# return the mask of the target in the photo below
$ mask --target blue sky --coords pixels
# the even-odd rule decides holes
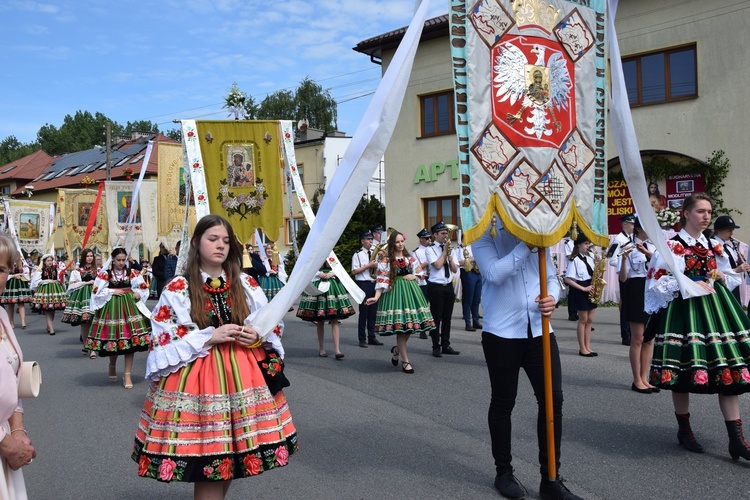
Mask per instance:
[[[339,129],[352,135],[380,79],[380,67],[370,62],[369,57],[351,50],[359,41],[409,24],[416,0],[285,0],[276,2],[253,0],[158,0],[154,2],[69,0],[49,1],[5,0],[0,5],[0,67],[4,68],[0,86],[0,140],[12,135],[22,142],[34,142],[38,129],[47,123],[60,127],[65,115],[81,110],[100,112],[123,125],[134,120],[152,120],[164,131],[175,127],[172,118],[226,119],[227,113],[221,108],[225,94],[233,82],[259,102],[268,92],[295,87],[306,75],[322,84],[339,103]],[[448,0],[432,0],[428,17],[444,14],[448,9]]]

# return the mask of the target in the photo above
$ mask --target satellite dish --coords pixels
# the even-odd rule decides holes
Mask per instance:
[[[297,125],[300,132],[304,132],[306,131],[308,127],[308,123],[306,119],[302,119],[298,121]]]

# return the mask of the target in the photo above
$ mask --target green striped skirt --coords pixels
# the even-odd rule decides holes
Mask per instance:
[[[355,310],[350,301],[345,288],[337,278],[331,278],[329,281],[330,287],[327,292],[317,296],[313,296],[303,293],[296,315],[302,320],[315,322],[339,319],[344,319],[355,314]],[[313,285],[317,287],[322,281],[318,279],[313,282]]]
[[[750,392],[750,372],[747,367],[750,362],[750,320],[739,303],[723,285],[715,284],[716,293],[688,299],[676,298],[664,309],[652,317],[650,321],[657,321],[656,335],[650,373],[650,381],[652,385],[677,392],[704,393],[734,395]]]
[[[284,284],[278,276],[274,274],[272,275],[265,275],[259,276],[258,281],[266,296],[269,301],[283,288]]]
[[[400,276],[395,279],[389,291],[382,294],[379,299],[375,327],[375,334],[386,336],[398,333],[405,333],[409,334],[429,331],[435,328],[435,323],[428,304],[420,288],[415,280],[409,281]]]
[[[91,321],[93,315],[90,309],[90,300],[92,293],[93,285],[93,281],[88,284],[73,290],[70,294],[68,302],[63,314],[61,321],[75,326],[85,322]]]
[[[136,306],[133,294],[129,293],[124,295],[113,295],[106,305],[95,312],[87,340],[83,348],[99,352],[103,356],[115,355],[148,350],[150,342],[150,321],[142,315]]]
[[[0,295],[0,304],[5,304],[26,303],[32,301],[33,294],[30,289],[28,282],[17,278],[9,278],[6,283],[6,287],[2,295]]]
[[[41,284],[38,286],[32,300],[33,309],[38,311],[57,310],[64,310],[67,304],[68,295],[64,287],[61,283],[55,281]]]

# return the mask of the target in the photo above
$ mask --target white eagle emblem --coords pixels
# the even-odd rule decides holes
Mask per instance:
[[[530,52],[537,55],[536,63],[530,64],[525,55],[518,47],[506,41],[500,46],[494,62],[494,72],[493,87],[497,89],[495,95],[499,102],[510,101],[511,107],[520,99],[522,103],[520,108],[515,114],[507,113],[505,119],[511,125],[522,118],[524,111],[532,107],[530,115],[525,120],[531,125],[523,129],[527,134],[534,135],[539,139],[543,136],[549,136],[554,132],[547,126],[552,122],[558,133],[561,129],[561,124],[555,116],[555,109],[568,109],[570,103],[571,79],[563,54],[559,52],[553,53],[545,64],[545,52],[547,47],[535,44]],[[552,120],[547,118],[548,111],[551,115]]]

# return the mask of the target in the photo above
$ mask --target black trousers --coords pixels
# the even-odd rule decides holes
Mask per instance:
[[[538,405],[537,430],[540,470],[542,477],[548,478],[546,417],[545,412],[543,354],[542,337],[519,339],[507,339],[498,337],[485,331],[482,335],[482,344],[491,384],[491,400],[488,415],[492,451],[495,462],[497,475],[512,471],[511,438],[511,416],[515,403],[517,393],[519,372],[523,368],[532,386]],[[561,367],[558,348],[554,334],[551,334],[551,349],[554,423],[556,466],[559,471],[563,395],[561,385]]]
[[[375,325],[377,309],[377,304],[366,305],[364,300],[359,306],[358,331],[358,336],[359,342],[363,342],[375,339]],[[356,281],[357,285],[362,289],[365,294],[365,299],[375,296],[375,283],[367,281]]]
[[[452,284],[442,285],[428,282],[428,288],[429,302],[431,313],[435,322],[435,329],[430,332],[433,347],[441,346],[446,349],[450,344],[450,339],[451,319],[456,297]]]

